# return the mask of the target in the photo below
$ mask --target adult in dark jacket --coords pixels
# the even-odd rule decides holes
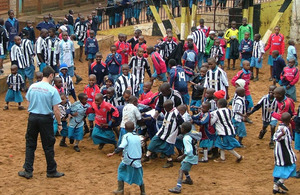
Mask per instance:
[[[8,13],[9,18],[7,19],[5,23],[5,27],[8,33],[9,37],[8,51],[10,51],[12,46],[14,45],[14,37],[19,35],[19,24],[18,20],[14,17],[14,12],[13,10],[9,10]]]

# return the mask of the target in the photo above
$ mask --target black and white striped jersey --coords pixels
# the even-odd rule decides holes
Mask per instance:
[[[289,127],[284,124],[280,124],[277,129],[277,130],[274,134],[273,140],[275,141],[274,155],[275,159],[275,165],[280,166],[289,166],[296,163],[296,157],[294,152],[292,148],[292,140],[290,132]]]
[[[119,106],[119,103],[117,98],[115,97],[110,98],[106,95],[104,95],[103,98],[104,101],[109,103],[116,107],[117,106]]]
[[[75,35],[76,35],[78,40],[84,42],[84,41],[87,37],[87,32],[88,28],[86,23],[77,22],[75,25],[74,32],[75,30]]]
[[[27,67],[31,66],[29,65],[34,65],[34,53],[33,46],[31,40],[27,39],[22,39],[21,46],[23,50],[24,54],[25,62]]]
[[[7,78],[7,83],[9,86],[13,86],[12,87],[11,89],[14,91],[20,91],[21,88],[24,87],[24,83],[25,84],[23,79],[21,75],[17,73],[18,74],[12,75],[14,74],[9,74]]]
[[[179,129],[179,127],[184,121],[178,110],[175,108],[174,108],[170,111],[165,113],[165,115],[162,126],[158,131],[156,134],[160,139],[166,141],[166,142],[171,144],[175,144],[177,135],[178,135]]]
[[[74,89],[73,80],[72,82],[72,77],[68,75],[68,76],[65,77],[60,74],[55,77],[60,77],[62,79],[62,83],[64,90],[65,93],[67,97],[69,97],[67,96],[71,93],[69,92]]]
[[[232,105],[233,117],[237,122],[242,122],[244,118],[237,113],[246,114],[246,102],[245,97],[236,96],[235,100]]]
[[[0,55],[6,55],[7,48],[9,39],[8,33],[6,29],[1,25],[0,26]]]
[[[215,128],[217,135],[221,135],[225,136],[230,135],[235,135],[235,131],[234,127],[232,123],[232,117],[233,115],[231,110],[227,108],[221,108],[212,112],[211,113],[211,125],[215,124]]]
[[[173,106],[176,107],[177,107],[183,104],[183,102],[181,94],[176,90],[171,89],[171,93],[170,96],[166,97],[161,94],[163,93],[159,93],[159,97],[157,102],[156,105],[155,110],[159,111],[157,112],[162,112],[163,110],[163,103],[167,100],[171,100],[173,102]]]
[[[218,67],[215,67],[217,68],[213,71],[214,70],[209,70],[207,71],[205,80],[204,84],[204,88],[209,89],[207,88],[212,88],[216,91],[222,90],[226,92],[226,87],[229,87],[228,80],[227,76],[223,70]]]
[[[200,53],[204,53],[205,51],[206,41],[206,37],[204,32],[200,30],[196,30],[196,31],[192,33],[194,43],[195,43],[198,49],[199,54]]]
[[[38,54],[36,55],[41,54],[42,58],[43,59],[45,63],[47,63],[48,57],[47,45],[45,39],[44,39],[41,37],[39,37],[36,42],[35,49],[35,53]],[[39,66],[42,62],[40,62],[38,56],[37,57],[37,62]]]
[[[172,40],[173,41],[168,42],[167,40],[164,44],[164,57],[167,57],[167,59],[176,48],[177,47],[177,43],[176,42]]]
[[[129,64],[129,66],[132,70],[132,74],[136,77],[138,84],[144,83],[145,71],[146,70],[149,76],[150,77],[151,77],[151,73],[149,64],[147,59],[143,57],[141,58],[137,56],[133,56],[130,61]]]
[[[47,43],[48,58],[47,65],[53,66],[52,67],[57,65],[56,55],[57,55],[58,48],[60,40],[58,37],[50,38],[52,37],[48,37],[45,39],[46,45]]]
[[[12,65],[17,65],[19,69],[26,69],[24,68],[28,67],[25,59],[24,52],[21,46],[22,45],[17,45],[15,43],[11,49],[10,56]]]
[[[257,58],[263,57],[262,56],[265,52],[264,48],[264,44],[261,40],[259,41],[254,41],[253,46],[253,48],[252,57]]]
[[[258,105],[255,105],[251,112],[251,114],[260,109],[261,107],[262,111],[262,120],[266,122],[271,122],[272,118],[271,113],[272,111],[277,112],[278,112],[277,100],[274,98],[272,99],[271,100],[269,95],[266,95],[262,97],[257,104]],[[272,110],[269,110],[270,109]]]
[[[123,94],[125,90],[130,89],[131,93],[131,95],[135,96],[139,89],[139,86],[136,78],[135,75],[131,74],[128,74],[128,76],[126,76],[122,74],[117,80],[115,84],[115,86],[117,97],[121,97]]]

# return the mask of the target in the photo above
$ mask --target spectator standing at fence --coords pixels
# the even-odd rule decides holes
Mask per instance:
[[[140,23],[139,19],[141,11],[144,5],[144,0],[133,0],[133,16],[135,19],[137,24],[141,24]]]
[[[14,37],[18,35],[19,35],[19,24],[18,20],[14,17],[14,12],[13,10],[9,10],[8,13],[9,18],[7,19],[5,23],[5,27],[7,31],[9,36],[8,51],[10,52],[11,49],[14,44]]]
[[[114,27],[115,27],[115,20],[114,5],[114,0],[107,0],[107,6],[105,14],[108,15],[109,19],[109,27],[110,29]]]
[[[236,21],[232,21],[231,24],[231,28],[228,29],[225,34],[224,38],[226,39],[227,43],[226,54],[226,58],[228,61],[228,65],[227,70],[230,70],[230,60],[232,59],[233,61],[233,65],[232,69],[235,70],[235,63],[239,56],[238,55],[238,47],[239,47],[238,43],[239,31],[236,27]],[[233,58],[235,56],[231,55],[230,57],[230,53],[233,53],[234,49],[236,52],[234,53],[237,53],[237,57],[235,58]],[[233,43],[232,45],[230,44]],[[233,47],[236,46],[235,48]]]
[[[5,57],[7,49],[7,44],[9,39],[8,34],[6,30],[3,26],[4,25],[4,21],[1,17],[0,22],[0,75],[3,74],[4,70],[3,69],[3,61]]]
[[[270,66],[270,81],[272,80],[272,76],[273,62],[274,61],[272,56],[272,52],[276,50],[278,51],[280,56],[281,56],[284,54],[285,46],[284,39],[284,35],[280,33],[280,27],[276,26],[274,29],[275,33],[271,34],[269,38],[267,45],[266,43],[265,51],[267,51],[270,49],[268,61],[268,63]]]
[[[122,25],[126,26],[126,22],[128,21],[128,25],[132,25],[132,20],[131,20],[133,13],[133,12],[132,8],[133,4],[132,0],[124,0],[122,1],[122,5],[124,8],[124,13],[125,17],[124,24]]]
[[[100,2],[97,8],[96,8],[98,20],[98,30],[101,30],[102,18],[104,10],[104,8],[103,8],[101,3]]]
[[[244,17],[242,20],[242,24],[239,28],[239,37],[238,39],[240,43],[244,38],[245,33],[248,32],[249,32],[250,36],[249,37],[253,42],[253,28],[249,23],[248,25],[247,21],[248,23],[247,18]]]
[[[197,26],[197,29],[200,30],[205,33],[205,36],[208,37],[209,36],[210,28],[210,27],[205,26],[204,23],[205,23],[204,19],[200,19],[199,22],[199,26]]]
[[[49,30],[51,28],[55,28],[55,25],[53,23],[49,22],[49,16],[47,15],[46,14],[43,18],[44,21],[39,23],[36,27],[36,30],[37,28],[40,32],[42,28],[43,29]]]
[[[116,2],[114,6],[115,19],[115,23],[116,27],[120,27],[120,25],[122,21],[122,16],[123,8],[122,3],[121,5],[122,0],[116,0]]]
[[[67,18],[68,22],[68,26],[70,30],[70,35],[73,35],[74,33],[74,20],[73,16],[74,12],[73,10],[69,10],[69,14]]]
[[[98,18],[96,14],[96,11],[92,11],[92,15],[91,26],[91,30],[93,30],[95,34],[95,38],[96,37],[98,29]]]

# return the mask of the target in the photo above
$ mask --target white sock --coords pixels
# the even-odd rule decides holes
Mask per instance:
[[[285,179],[279,179],[280,182],[284,184]]]
[[[242,155],[240,155],[234,150],[228,150],[229,152],[238,158],[242,157],[240,156]]]
[[[151,156],[151,151],[147,151],[146,154],[147,157]]]
[[[274,190],[278,191],[279,189],[276,183],[274,183],[273,186],[273,190]]]
[[[204,160],[208,160],[208,151],[209,150],[205,149],[203,151],[204,156],[203,157]]]
[[[223,160],[225,160],[225,151],[221,149],[220,152],[220,158]]]

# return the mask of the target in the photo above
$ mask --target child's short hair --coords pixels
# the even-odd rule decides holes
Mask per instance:
[[[125,90],[123,94],[124,96],[124,94],[131,95],[131,91],[129,90]]]
[[[261,35],[258,33],[254,35],[256,36],[260,39],[261,39]]]
[[[90,30],[90,34],[93,33],[91,34],[95,34],[95,31],[94,30]]]
[[[293,45],[294,44],[294,40],[290,39],[288,42],[289,45]]]
[[[168,63],[169,66],[176,66],[176,60],[172,59],[170,59]]]
[[[221,37],[225,36],[224,35],[224,33],[225,32],[222,31],[218,32],[218,36]]]
[[[21,34],[20,34],[22,38],[26,36],[27,38],[29,35],[29,31],[25,29],[24,28],[21,32]],[[0,23],[1,23],[1,22],[0,21]]]
[[[188,133],[190,130],[191,132],[192,126],[190,122],[185,122],[183,123],[182,123],[181,127],[183,132],[186,133]]]
[[[196,27],[191,27],[191,32],[194,32],[198,29]]]
[[[192,43],[188,43],[188,49],[192,50],[193,48],[194,50],[194,44]]]
[[[56,32],[56,29],[54,28],[49,28],[48,31],[50,31],[54,33]]]
[[[219,99],[218,101],[218,105],[222,108],[223,108],[227,107],[227,103],[226,99]]]
[[[110,49],[115,48],[116,48],[116,45],[112,45],[111,44]]]
[[[0,18],[0,25],[4,26],[2,25],[4,25],[4,21],[3,18]]]
[[[82,100],[87,97],[87,94],[83,93],[81,93],[78,95],[78,99],[81,100]]]
[[[60,97],[66,97],[66,94],[62,92],[58,95],[60,95]]]
[[[101,52],[97,52],[96,55],[97,57],[97,55],[101,55],[102,57],[102,53]]]

